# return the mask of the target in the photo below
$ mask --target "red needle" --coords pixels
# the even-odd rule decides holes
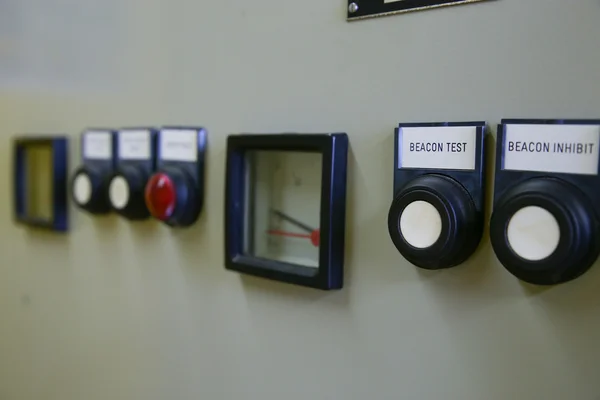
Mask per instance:
[[[267,234],[281,236],[289,237],[304,238],[310,239],[312,244],[316,247],[318,247],[320,243],[320,232],[318,229],[312,231],[311,234],[307,234],[290,232],[278,230],[271,230],[267,231]]]

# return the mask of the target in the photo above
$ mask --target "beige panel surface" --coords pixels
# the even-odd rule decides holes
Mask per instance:
[[[551,400],[599,399],[600,265],[575,282],[545,291],[520,284],[497,263],[486,238],[473,260],[456,269],[437,273],[419,272],[400,257],[389,239],[385,222],[392,194],[393,126],[401,121],[486,119],[493,128],[504,117],[600,117],[600,4],[594,0],[501,0],[347,24],[344,0],[256,1],[128,0],[4,0],[0,14],[0,150],[0,238],[0,400],[264,399]],[[225,138],[229,132],[347,131],[350,138],[346,288],[339,293],[322,293],[228,273],[223,268],[223,211]],[[115,217],[95,218],[72,210],[72,232],[67,236],[28,232],[15,226],[11,218],[10,136],[17,132],[66,133],[72,136],[72,169],[78,160],[78,134],[86,125],[115,127],[165,124],[201,124],[209,128],[208,185],[206,204],[200,222],[190,230],[173,231],[156,223],[129,223]]]

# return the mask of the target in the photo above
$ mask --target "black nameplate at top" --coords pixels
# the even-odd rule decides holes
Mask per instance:
[[[348,0],[347,19],[349,21],[367,18],[377,17],[414,11],[418,11],[448,6],[457,5],[480,2],[490,0]]]

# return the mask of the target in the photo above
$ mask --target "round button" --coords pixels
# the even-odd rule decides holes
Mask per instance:
[[[73,196],[76,202],[80,205],[85,205],[90,202],[92,197],[92,193],[93,189],[91,180],[89,176],[86,172],[79,172],[75,177],[73,181],[72,190]]]
[[[555,252],[558,247],[560,239],[560,227],[557,220],[550,212],[543,208],[536,206],[528,206],[519,210],[510,218],[507,229],[507,240],[511,248],[517,255],[526,260],[533,261],[537,261],[545,259]]]
[[[111,179],[107,190],[110,203],[112,207],[120,216],[133,221],[146,219],[151,215],[146,205],[145,196],[145,189],[148,175],[148,171],[142,165],[122,165],[117,170]]]
[[[388,230],[393,243],[404,258],[419,268],[434,270],[453,267],[462,263],[475,251],[481,239],[483,228],[483,217],[468,191],[458,182],[449,176],[436,174],[425,174],[417,177],[407,183],[399,190],[390,207],[388,215]]]
[[[160,220],[164,221],[168,219],[173,215],[177,201],[177,195],[175,183],[173,181],[166,173],[156,173],[148,182],[145,192],[146,203],[151,215]]]
[[[110,173],[103,170],[89,166],[81,166],[76,170],[70,183],[71,195],[76,205],[82,209],[93,214],[105,214],[111,211],[110,204],[108,198],[108,185]]]
[[[113,207],[116,209],[120,210],[126,207],[129,202],[130,192],[129,185],[127,181],[123,176],[118,175],[113,178],[109,186],[109,198]]]
[[[197,182],[187,166],[165,165],[149,179],[145,189],[145,201],[147,208],[153,217],[172,227],[186,227],[190,226],[198,219],[202,206],[201,198],[198,189]]]
[[[546,177],[540,177],[523,181],[511,187],[500,196],[495,203],[490,223],[490,240],[496,256],[501,263],[512,275],[525,282],[537,285],[552,285],[567,282],[580,276],[588,270],[597,258],[600,251],[600,224],[594,208],[588,198],[578,187],[561,179]]]
[[[401,213],[400,222],[400,231],[405,240],[412,246],[419,249],[424,249],[430,247],[436,243],[442,233],[442,218],[440,214],[432,204],[425,201],[418,200],[409,204]]]

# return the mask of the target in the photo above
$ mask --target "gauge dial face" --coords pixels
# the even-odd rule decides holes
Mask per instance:
[[[245,251],[250,256],[314,268],[319,268],[320,240],[320,218],[322,183],[322,155],[318,153],[286,151],[265,151],[247,151]]]

